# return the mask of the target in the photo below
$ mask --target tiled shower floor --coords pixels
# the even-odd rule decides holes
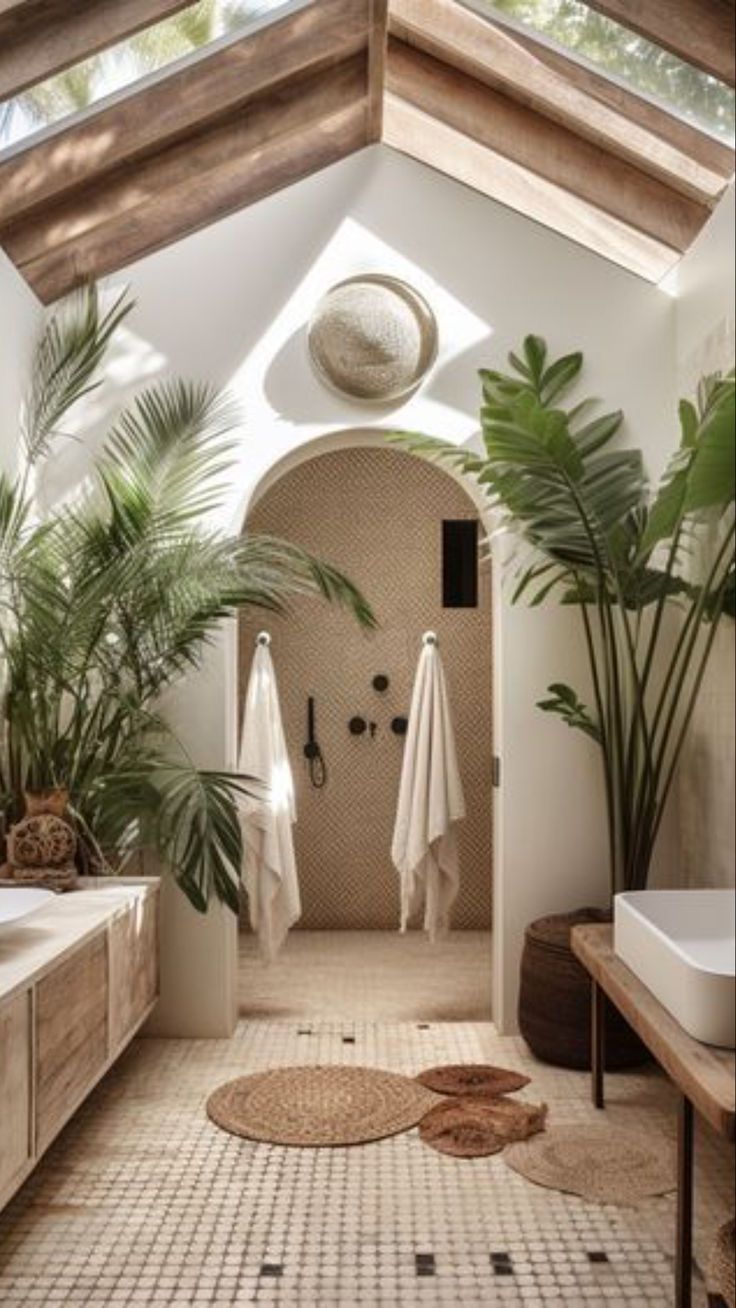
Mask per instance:
[[[491,933],[487,931],[456,931],[431,946],[421,930],[402,935],[397,931],[308,931],[292,930],[278,959],[266,967],[261,961],[254,936],[243,933],[240,938],[239,994],[243,1016],[254,1018],[322,1017],[359,1019],[366,1021],[482,1021],[491,1019]]]
[[[650,1201],[637,1210],[604,1207],[535,1187],[507,1169],[501,1156],[469,1162],[445,1158],[423,1147],[415,1132],[366,1146],[329,1150],[286,1149],[242,1141],[217,1130],[204,1115],[205,1098],[216,1085],[242,1072],[295,1063],[374,1064],[411,1073],[438,1062],[488,1060],[529,1070],[533,1080],[526,1097],[549,1102],[551,1122],[591,1122],[587,1076],[538,1066],[517,1039],[497,1037],[489,1024],[449,1023],[289,1022],[242,1022],[232,1041],[138,1040],[104,1080],[0,1218],[0,1301],[5,1308],[33,1305],[225,1305],[253,1303],[304,1306],[501,1306],[588,1308],[600,1305],[672,1305],[673,1197]],[[648,1129],[653,1141],[672,1137],[674,1100],[667,1083],[653,1070],[609,1078],[610,1121]],[[729,1209],[733,1154],[703,1132],[700,1147],[698,1254]],[[695,1304],[705,1302],[701,1283]]]

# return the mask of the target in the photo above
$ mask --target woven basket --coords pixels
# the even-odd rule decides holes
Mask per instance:
[[[709,1303],[715,1308],[724,1305],[728,1308],[736,1308],[736,1228],[734,1220],[726,1223],[718,1230],[709,1254],[706,1277],[709,1295]]]
[[[522,958],[518,1017],[521,1032],[534,1054],[544,1062],[576,1069],[589,1069],[591,1064],[590,1023],[590,977],[572,952],[570,938],[571,928],[578,924],[610,922],[610,915],[595,908],[584,908],[575,912],[542,918],[534,922],[527,928]],[[612,1070],[635,1066],[647,1061],[649,1055],[635,1034],[612,1005],[608,1005],[606,1025],[606,1068]]]

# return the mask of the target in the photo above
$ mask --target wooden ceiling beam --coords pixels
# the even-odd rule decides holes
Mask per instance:
[[[3,7],[0,0],[0,99],[7,99],[113,44],[177,12],[192,0],[22,0]]]
[[[125,98],[0,163],[0,226],[37,207],[56,200],[67,190],[94,182],[100,175],[160,148],[196,130],[199,124],[215,118],[271,88],[310,71],[324,70],[366,48],[369,33],[367,0],[320,0],[319,4],[305,7]]]
[[[370,26],[368,78],[369,82],[369,110],[368,139],[373,142],[380,141],[382,133],[383,108],[386,74],[386,63],[388,32],[388,0],[370,0]]]
[[[553,183],[679,252],[688,248],[710,214],[708,209],[671,189],[663,183],[531,109],[431,57],[391,37],[388,54],[388,91],[425,113]]]
[[[735,83],[736,48],[733,4],[725,0],[587,0],[592,8],[732,87]]]
[[[124,166],[103,180],[94,191],[87,189],[0,232],[0,241],[43,302],[51,302],[85,280],[108,275],[135,260],[309,175],[366,145],[366,59],[362,54],[333,69],[280,89],[236,112],[132,168]]]
[[[656,177],[698,202],[713,205],[724,189],[724,178],[573,84],[540,59],[514,35],[451,0],[390,0],[390,31],[399,38],[501,91]]]
[[[676,251],[632,228],[492,150],[389,93],[384,110],[384,140],[388,145],[500,203],[650,281],[657,282],[673,267],[679,257]]]
[[[646,129],[675,148],[725,179],[730,179],[734,172],[734,149],[724,140],[719,140],[698,128],[693,124],[588,66],[537,40],[528,33],[516,32],[516,39],[538,59],[580,90],[619,112],[629,121]]]

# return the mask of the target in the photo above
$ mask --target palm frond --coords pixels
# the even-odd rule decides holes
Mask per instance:
[[[59,432],[61,422],[74,404],[101,384],[99,370],[113,335],[133,306],[124,291],[106,311],[101,308],[97,287],[89,285],[69,296],[46,321],[35,350],[31,384],[24,401],[21,431],[28,463],[32,465],[49,454],[52,440]]]

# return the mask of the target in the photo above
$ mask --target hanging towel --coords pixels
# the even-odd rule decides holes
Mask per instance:
[[[401,880],[401,930],[406,931],[410,918],[425,899],[424,927],[432,942],[448,930],[451,909],[459,889],[459,867],[455,823],[466,815],[445,680],[436,637],[426,632],[414,685],[405,747],[392,849],[392,858]]]
[[[240,798],[240,820],[243,839],[243,879],[248,896],[251,925],[258,937],[261,953],[266,960],[273,961],[290,928],[302,914],[294,851],[292,825],[296,819],[293,784],[280,711],[276,681],[270,650],[270,637],[262,632],[257,641],[246,695],[239,760],[239,771],[264,783],[262,793]]]

